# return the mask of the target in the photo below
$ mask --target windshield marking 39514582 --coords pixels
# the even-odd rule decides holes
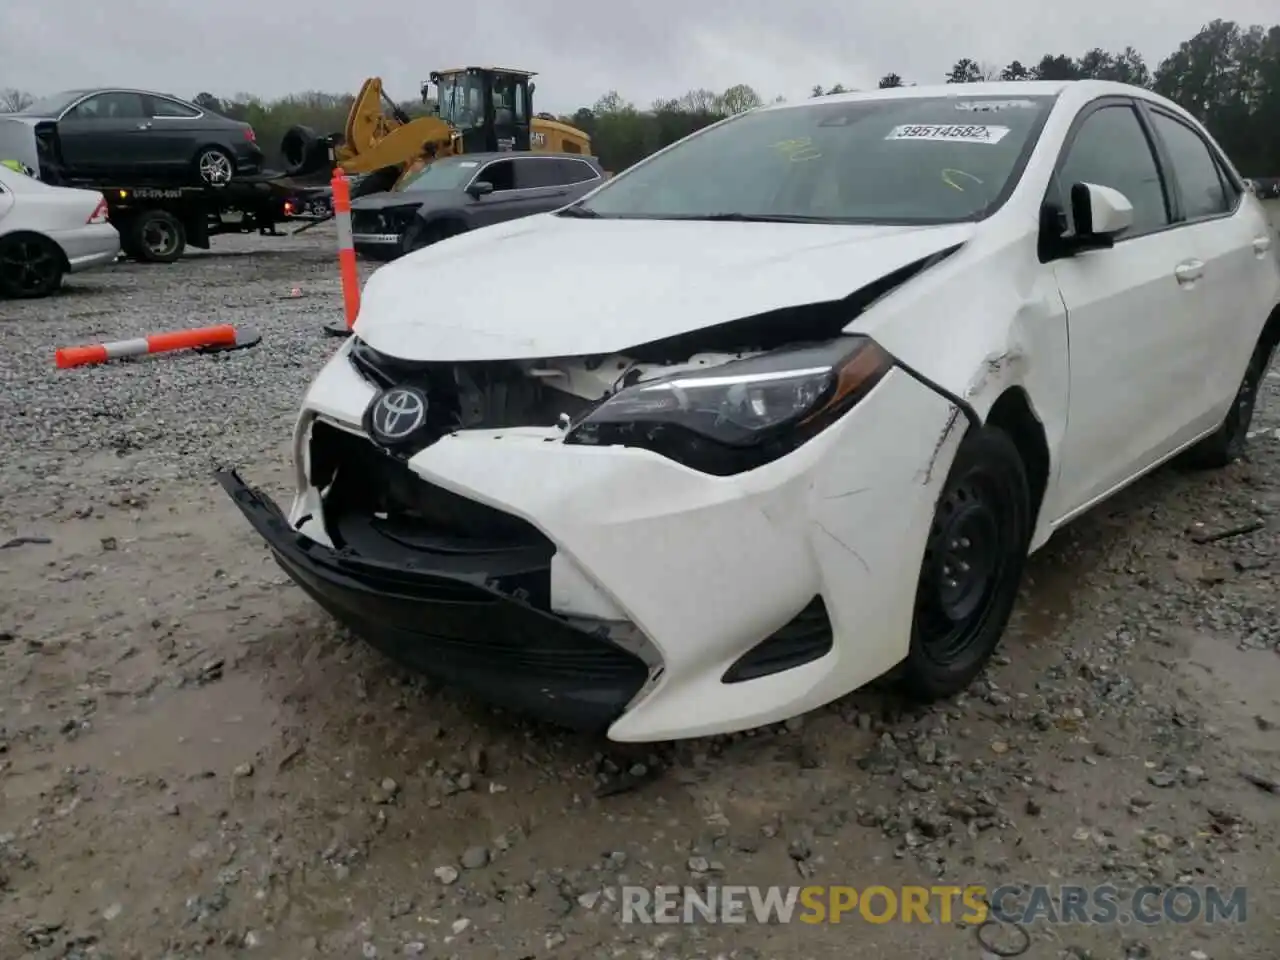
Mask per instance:
[[[916,140],[994,144],[999,143],[1011,130],[1006,126],[939,124],[911,124],[895,126],[884,139],[889,140]]]

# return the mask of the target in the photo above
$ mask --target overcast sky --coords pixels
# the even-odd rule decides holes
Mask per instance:
[[[1153,67],[1213,15],[1247,24],[1280,22],[1279,0],[1065,0],[969,0],[957,4],[936,0],[616,0],[612,3],[581,0],[298,0],[217,0],[213,4],[178,0],[0,0],[0,88],[16,87],[40,94],[79,86],[128,85],[191,97],[203,89],[225,97],[245,90],[267,97],[308,89],[353,93],[365,75],[379,75],[394,99],[413,99],[431,68],[494,64],[538,71],[536,109],[565,113],[613,88],[640,105],[696,87],[719,89],[748,82],[764,96],[802,97],[816,83],[872,88],[880,76],[892,70],[915,82],[938,82],[960,56],[1001,65],[1016,57],[1030,63],[1051,50],[1077,56],[1094,45],[1115,50],[1132,43]]]

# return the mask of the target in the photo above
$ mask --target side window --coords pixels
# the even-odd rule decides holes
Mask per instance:
[[[194,119],[200,116],[200,111],[194,108],[173,100],[153,96],[150,100],[152,117]]]
[[[566,183],[561,174],[556,160],[549,158],[529,158],[514,161],[516,181],[515,185],[517,189],[561,186]]]
[[[1168,225],[1170,219],[1159,170],[1150,144],[1133,108],[1129,106],[1118,105],[1101,108],[1088,115],[1079,128],[1066,153],[1058,178],[1058,192],[1064,202],[1069,198],[1071,185],[1080,181],[1109,187],[1119,191],[1131,202],[1134,213],[1134,224],[1130,234],[1135,235]],[[1064,204],[1066,215],[1070,223],[1069,205]]]
[[[1218,163],[1199,134],[1185,124],[1162,113],[1153,112],[1153,124],[1160,138],[1165,144],[1180,191],[1187,219],[1191,220],[1228,213],[1234,202],[1234,196],[1229,199]]]
[[[148,119],[150,115],[146,109],[141,94],[126,92],[109,92],[94,96],[82,102],[67,114],[67,119],[83,120]]]
[[[508,191],[515,189],[514,178],[514,161],[508,160],[492,162],[481,170],[476,179],[492,183],[495,192]]]
[[[528,121],[526,94],[526,86],[522,83],[517,83],[514,89],[514,108],[515,122],[522,124]]]
[[[574,160],[560,160],[556,163],[562,168],[563,182],[573,184],[581,183],[598,178],[597,171],[584,161]]]

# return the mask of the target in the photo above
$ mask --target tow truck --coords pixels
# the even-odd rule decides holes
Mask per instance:
[[[123,254],[144,262],[171,263],[181,258],[187,246],[208,250],[213,235],[256,232],[262,235],[282,236],[276,225],[288,221],[322,221],[330,216],[329,188],[299,183],[280,173],[267,172],[258,176],[240,178],[222,186],[186,186],[158,183],[64,181],[67,185],[99,190],[106,199],[109,219],[120,233]]]
[[[188,246],[208,250],[213,235],[257,232],[263,235],[282,236],[276,225],[288,221],[312,221],[299,229],[306,229],[332,215],[329,186],[271,171],[236,179],[221,185],[186,185],[135,177],[127,180],[73,178],[64,174],[55,124],[41,124],[33,129],[25,127],[28,146],[34,132],[34,155],[40,178],[43,182],[100,191],[106,200],[109,220],[119,231],[123,255],[145,262],[170,263],[180,259]]]

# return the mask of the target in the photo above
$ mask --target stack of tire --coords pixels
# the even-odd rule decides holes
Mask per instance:
[[[287,130],[281,142],[281,155],[285,173],[292,177],[306,177],[330,170],[329,149],[343,143],[343,136],[337,133],[321,137],[311,128],[304,125],[295,125]],[[386,167],[378,170],[351,178],[351,198],[389,190],[401,174],[401,167]]]
[[[286,130],[281,143],[281,155],[286,175],[294,177],[302,177],[325,171],[329,166],[329,150],[331,146],[337,146],[342,140],[341,134],[333,134],[322,138],[310,127],[303,125],[296,125]]]

